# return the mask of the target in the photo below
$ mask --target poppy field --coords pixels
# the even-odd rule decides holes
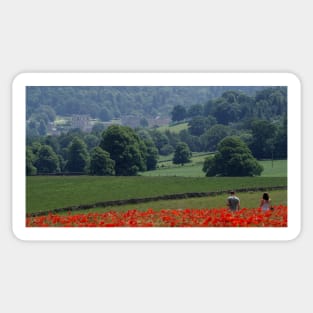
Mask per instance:
[[[102,213],[93,212],[82,214],[74,214],[68,211],[67,215],[49,214],[44,216],[34,217],[28,217],[26,220],[26,227],[287,227],[287,206],[283,205],[277,205],[271,210],[264,212],[259,208],[244,208],[236,212],[232,212],[225,208],[217,208],[209,209],[205,208],[199,209],[195,208],[177,209],[167,209],[155,210],[152,208],[142,211],[134,209],[125,211],[110,211]]]

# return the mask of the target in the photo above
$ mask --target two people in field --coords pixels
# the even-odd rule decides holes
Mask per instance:
[[[239,197],[236,196],[234,191],[232,191],[231,190],[230,195],[227,199],[226,205],[227,205],[232,212],[239,211],[240,209],[240,201]],[[263,193],[263,195],[259,205],[262,210],[263,211],[267,211],[271,209],[271,200],[268,193]]]

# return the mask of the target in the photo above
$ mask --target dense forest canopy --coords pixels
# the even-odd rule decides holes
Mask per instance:
[[[143,87],[131,86],[127,87],[123,86],[90,86],[86,87],[70,86],[59,86],[43,87],[27,86],[27,118],[42,106],[48,106],[52,108],[57,115],[65,116],[75,114],[88,114],[94,118],[100,118],[102,114],[107,114],[112,118],[117,118],[123,115],[135,115],[149,117],[154,117],[158,115],[165,116],[169,116],[174,106],[179,105],[186,107],[196,104],[203,104],[212,99],[219,97],[227,90],[240,91],[247,95],[251,96],[265,87],[257,86],[193,86],[173,86],[165,87],[159,86]]]

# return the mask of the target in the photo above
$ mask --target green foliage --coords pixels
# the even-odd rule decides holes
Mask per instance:
[[[114,175],[115,173],[115,163],[110,157],[109,153],[105,151],[99,147],[97,147],[92,150],[91,156],[90,167],[90,173],[93,175]]]
[[[34,165],[35,159],[35,155],[33,153],[31,148],[29,147],[27,147],[26,150],[26,175],[28,176],[32,175],[36,175],[37,173],[37,169]]]
[[[37,169],[38,173],[56,173],[60,171],[60,166],[58,157],[51,147],[47,145],[41,145],[36,156],[36,160],[34,164],[34,165]]]
[[[36,139],[39,135],[38,128],[38,123],[36,121],[32,120],[30,120],[26,125],[26,132],[27,142],[31,142]]]
[[[173,177],[112,177],[105,176],[101,177],[93,176],[28,176],[26,183],[26,207],[28,213],[42,211],[74,205],[89,204],[103,201],[149,197],[170,194],[176,194],[188,192],[199,192],[216,191],[252,187],[266,187],[287,185],[287,178],[267,177],[239,177],[234,178],[226,177],[213,177],[209,179],[206,177],[199,178]]]
[[[49,121],[52,122],[56,119],[56,114],[54,110],[51,106],[45,105],[41,105],[37,111],[36,112],[45,114],[48,118]]]
[[[179,164],[183,165],[186,163],[190,163],[192,154],[187,144],[182,142],[177,145],[174,153],[173,162],[175,164]]]
[[[225,137],[218,145],[218,151],[213,158],[207,158],[204,163],[203,170],[206,174],[206,176],[251,176],[260,175],[263,169],[263,168],[254,158],[250,150],[246,144],[237,137]]]
[[[89,114],[90,116],[100,118],[100,113],[104,107],[114,117],[118,117],[122,114],[134,114],[135,112],[139,115],[148,116],[155,116],[160,113],[164,116],[169,116],[172,110],[175,105],[190,106],[196,103],[205,103],[208,99],[212,99],[220,96],[223,92],[229,88],[224,86],[216,87],[195,86],[183,87],[157,87],[123,86],[61,86],[39,87],[33,86],[29,86],[26,93],[27,107],[27,120],[35,112],[39,110],[44,111],[50,115],[51,112],[39,109],[44,106],[50,107],[59,115],[66,116],[74,114]],[[239,87],[250,94],[262,87]],[[238,89],[238,87],[233,88]]]
[[[150,134],[151,134],[151,137],[160,154],[162,154],[161,151],[162,147],[169,144],[169,141],[166,135],[163,133],[157,130],[153,130]]]
[[[105,127],[103,123],[98,123],[100,122],[96,123],[95,123],[92,128],[92,134],[94,134],[98,136],[105,130]]]
[[[264,120],[256,120],[251,124],[252,136],[252,141],[249,147],[255,157],[259,159],[264,158],[271,158],[273,152],[275,148],[274,146],[274,142],[276,135],[277,128],[274,124],[268,121]]]
[[[287,158],[287,143],[288,141],[287,136],[288,132],[287,127],[287,116],[284,116],[282,122],[280,126],[278,126],[276,137],[274,140],[274,149],[273,153],[275,158]]]
[[[144,128],[148,127],[149,125],[149,124],[146,118],[141,118],[140,122],[140,126]]]
[[[230,135],[231,131],[230,127],[224,125],[218,124],[216,124],[205,132],[200,138],[200,141],[202,145],[203,150],[206,151],[216,151],[218,143],[224,138]]]
[[[115,173],[119,176],[123,175],[128,176],[135,175],[141,170],[145,170],[144,154],[141,150],[141,146],[139,137],[134,131],[134,130],[128,127],[116,125],[111,125],[107,130],[103,132],[101,141],[100,146],[103,150],[107,151],[110,155],[111,159],[115,161]]]
[[[66,167],[67,171],[72,172],[80,173],[82,172],[86,172],[89,165],[89,156],[86,145],[83,140],[78,137],[74,137],[74,138],[71,142],[68,148],[68,161]]]
[[[93,134],[87,134],[84,138],[84,140],[86,144],[89,151],[90,151],[97,146],[98,146],[99,142],[99,140],[98,136],[97,136]]]
[[[160,150],[160,154],[164,156],[166,156],[172,154],[174,152],[174,148],[169,144],[167,144],[163,146]]]
[[[89,153],[101,143],[103,130],[105,133],[105,123],[94,124],[91,134],[87,134],[78,129],[69,131],[56,137],[45,136],[48,124],[55,119],[55,112],[67,115],[75,113],[81,114],[85,113],[105,119],[123,114],[131,114],[142,117],[141,126],[146,127],[149,118],[155,114],[166,116],[170,115],[174,108],[183,108],[185,122],[174,125],[161,127],[157,129],[141,128],[134,131],[138,139],[128,144],[120,158],[124,168],[118,176],[128,172],[126,159],[132,164],[127,175],[135,175],[139,171],[150,170],[156,167],[158,154],[168,155],[175,150],[180,141],[186,143],[191,151],[195,152],[206,151],[216,151],[218,143],[224,138],[231,135],[238,135],[250,148],[256,158],[287,158],[287,87],[253,87],[249,86],[233,87],[221,86],[207,87],[130,87],[27,87],[27,147],[31,147],[35,158],[33,165],[38,156],[38,150],[33,146],[34,142],[50,146],[58,157],[60,171],[68,170],[67,163],[71,166],[70,144],[76,136],[86,144]],[[63,121],[70,120],[69,116],[62,116]],[[29,172],[34,173],[29,162]],[[121,146],[125,146],[122,140]]]
[[[105,107],[103,107],[99,112],[98,117],[99,117],[101,121],[110,121],[112,119],[112,115],[110,111]]]
[[[146,170],[155,170],[157,165],[158,159],[159,156],[158,151],[153,142],[153,141],[146,140],[145,143],[144,141],[146,147],[145,152]]]
[[[186,115],[187,116],[190,118],[192,118],[198,116],[203,116],[203,106],[200,104],[194,104],[189,107],[187,112]]]
[[[214,115],[217,120],[218,123],[227,125],[227,124],[236,122],[239,120],[240,116],[240,108],[238,104],[234,102],[229,103],[226,99],[222,98],[219,98],[219,99],[215,101],[215,108],[213,112]]]
[[[185,107],[181,105],[175,105],[171,113],[172,117],[172,121],[181,121],[185,119],[187,115],[187,113]]]
[[[47,130],[47,126],[45,121],[44,120],[40,120],[39,126],[38,128],[38,132],[40,136],[42,136],[46,135]]]
[[[60,146],[58,138],[54,136],[49,136],[51,135],[44,137],[41,139],[41,141],[43,144],[51,146],[53,150],[54,151],[58,154],[60,150]]]
[[[96,86],[85,86],[41,87],[29,86],[26,94],[27,108],[27,120],[33,119],[38,122],[42,119],[47,123],[55,119],[55,114],[66,116],[77,114],[85,114],[105,120],[123,115],[133,114],[138,116],[149,117],[159,115],[170,116],[175,106],[181,106],[185,112],[185,118],[191,118],[199,115],[205,117],[209,114],[215,115],[219,123],[227,123],[253,117],[269,119],[285,114],[287,110],[287,87],[281,87],[243,86],[223,86],[153,87],[127,86],[122,87]],[[184,118],[178,114],[172,118],[178,121]],[[231,111],[236,116],[231,116]]]
[[[177,144],[181,141],[180,138],[179,133],[171,132],[170,130],[166,130],[165,133],[166,137],[167,136],[169,144],[170,145],[174,148],[176,148]]]
[[[194,136],[199,136],[203,134],[207,128],[209,128],[210,125],[208,119],[202,116],[196,116],[190,120],[188,124],[189,128],[188,129],[190,134]]]
[[[179,133],[180,140],[188,145],[189,149],[192,151],[198,152],[202,150],[201,144],[200,143],[200,139],[198,136],[194,136],[190,134],[188,130],[184,130]]]

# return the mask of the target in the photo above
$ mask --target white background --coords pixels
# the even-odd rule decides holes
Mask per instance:
[[[6,312],[104,312],[192,312],[230,312],[311,312],[313,308],[311,299],[312,263],[312,208],[309,186],[312,169],[310,139],[313,97],[309,87],[313,85],[311,30],[313,26],[309,1],[182,1],[50,1],[23,1],[11,0],[0,3],[0,79],[1,189],[0,233],[1,253],[0,262],[1,311]],[[303,178],[302,191],[302,231],[298,239],[288,242],[254,242],[158,243],[50,242],[23,242],[16,239],[11,232],[11,128],[11,82],[19,72],[64,72],[68,71],[84,72],[131,71],[198,71],[221,72],[237,71],[256,72],[294,72],[302,81]]]

